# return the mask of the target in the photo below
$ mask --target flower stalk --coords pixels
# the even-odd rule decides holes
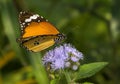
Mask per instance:
[[[68,71],[64,70],[63,71],[65,76],[68,84],[70,84],[72,81]]]

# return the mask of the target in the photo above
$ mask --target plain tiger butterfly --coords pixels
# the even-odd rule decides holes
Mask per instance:
[[[35,52],[38,52],[47,48],[55,44],[55,43],[59,43],[61,41],[65,38],[65,35],[60,33],[55,26],[54,26],[47,20],[41,16],[40,15],[29,12],[28,12],[22,11],[24,12],[20,12],[19,16],[19,20],[21,28],[21,37],[16,40],[24,47],[28,49],[27,50]]]

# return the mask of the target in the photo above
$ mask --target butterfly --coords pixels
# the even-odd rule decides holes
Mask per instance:
[[[32,12],[22,11],[24,12],[20,12],[19,17],[19,21],[21,28],[21,34],[20,38],[17,39],[17,43],[18,42],[25,48],[30,51],[37,52],[41,51],[55,44],[55,43],[59,43],[60,42],[64,39],[65,39],[65,35],[59,32],[58,29],[49,22],[44,17],[37,14],[31,13]]]

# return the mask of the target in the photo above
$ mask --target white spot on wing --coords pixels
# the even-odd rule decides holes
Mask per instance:
[[[23,25],[20,26],[23,28]]]
[[[22,12],[19,13],[22,14]]]
[[[25,22],[30,22],[32,20],[30,19],[25,19]]]
[[[32,19],[36,19],[40,16],[38,15],[37,14],[30,17]]]
[[[34,15],[27,19],[25,19],[25,22],[31,22],[33,18],[34,19],[36,19],[40,16],[37,14]]]
[[[22,25],[25,25],[25,23],[22,23]]]
[[[40,17],[43,19],[43,16]]]
[[[40,20],[37,21],[40,22]]]
[[[47,18],[46,21],[48,21]]]

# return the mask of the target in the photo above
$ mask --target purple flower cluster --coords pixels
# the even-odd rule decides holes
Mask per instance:
[[[80,65],[79,60],[82,59],[83,59],[83,54],[74,48],[72,45],[68,44],[63,44],[65,45],[62,45],[58,47],[54,48],[56,49],[50,50],[48,51],[43,58],[43,64],[47,66],[49,63],[51,68],[51,69],[55,70],[67,68],[72,68],[73,70],[77,70],[79,65]]]

